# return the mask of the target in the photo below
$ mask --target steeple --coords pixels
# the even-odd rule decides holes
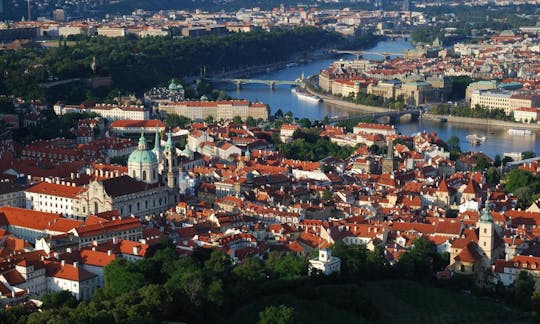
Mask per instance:
[[[174,151],[174,145],[172,139],[172,134],[170,130],[169,129],[167,141],[164,148],[167,151]]]
[[[491,212],[490,213],[489,200],[490,193],[488,190],[484,209],[482,213],[480,218],[480,222],[484,222],[485,223],[489,222],[489,223],[493,222],[493,218]]]
[[[141,131],[141,137],[139,139],[138,146],[138,150],[142,151],[146,151],[147,150],[146,139],[145,139],[143,131]]]
[[[159,130],[160,129],[156,128],[155,137],[155,145],[153,151],[157,152],[161,151],[161,146],[160,141]]]

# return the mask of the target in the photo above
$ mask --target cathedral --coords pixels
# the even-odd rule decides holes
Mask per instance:
[[[119,210],[122,216],[128,216],[132,215],[141,217],[162,212],[176,205],[179,199],[180,193],[179,185],[180,173],[179,158],[176,153],[176,148],[172,140],[172,135],[169,131],[165,147],[161,146],[159,134],[156,130],[154,149],[149,149],[142,133],[139,140],[137,149],[130,154],[127,164],[129,174],[108,179],[91,181],[86,191],[79,194],[75,210],[76,216],[81,217],[112,210]]]

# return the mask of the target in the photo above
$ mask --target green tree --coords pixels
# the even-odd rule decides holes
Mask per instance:
[[[248,116],[246,119],[246,124],[251,127],[255,127],[257,126],[257,122],[252,116]]]
[[[255,257],[250,257],[252,258],[247,258],[240,263],[241,264],[236,265],[232,271],[233,275],[240,280],[251,281],[256,282],[265,278],[266,274],[264,270],[264,267],[260,259]]]
[[[259,313],[259,319],[258,324],[290,324],[295,323],[294,308],[283,305],[277,306],[269,306]]]
[[[495,155],[495,156],[493,165],[498,168],[499,167],[503,164],[502,163],[501,156],[499,154]]]
[[[214,119],[213,116],[209,115],[204,119],[204,121],[205,123],[210,124],[214,123]]]
[[[135,265],[125,259],[116,259],[105,267],[104,274],[105,287],[104,290],[107,295],[112,296],[116,296],[125,293],[131,292],[138,289],[146,284],[146,278],[140,273],[136,271]]]
[[[191,124],[193,122],[189,118],[175,114],[167,114],[167,116],[165,119],[165,125],[170,128],[174,128],[178,127],[181,128],[185,128]]]
[[[67,290],[62,290],[64,291],[52,292],[43,295],[41,299],[43,303],[42,308],[45,309],[50,309],[66,307],[71,308],[75,308],[78,303],[76,298]]]
[[[240,124],[242,123],[242,119],[241,117],[237,115],[238,116],[234,116],[232,120],[234,124],[235,123]]]
[[[474,168],[475,171],[483,171],[487,169],[487,168],[491,166],[491,163],[484,157],[478,157],[476,160],[476,164]]]
[[[522,152],[521,155],[522,159],[528,159],[536,157],[536,153],[531,151],[524,151],[526,152]]]
[[[513,284],[511,291],[511,302],[517,307],[524,310],[529,310],[531,305],[531,299],[533,295],[535,283],[534,278],[529,273],[525,271],[521,271]]]

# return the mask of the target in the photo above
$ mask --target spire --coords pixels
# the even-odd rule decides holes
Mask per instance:
[[[159,130],[156,126],[155,139],[155,145],[153,150],[156,152],[162,151],[161,150],[161,146],[160,141]]]
[[[493,222],[493,218],[490,211],[489,200],[490,193],[488,190],[487,195],[484,209],[481,215],[480,220],[482,222]]]
[[[138,146],[138,150],[145,151],[147,150],[146,139],[145,139],[143,131],[141,131],[141,137],[139,139]]]
[[[390,139],[388,139],[387,144],[387,159],[393,159],[393,141]]]
[[[174,149],[174,145],[172,139],[172,134],[170,130],[169,129],[167,141],[165,145],[165,150],[169,151],[173,151]]]

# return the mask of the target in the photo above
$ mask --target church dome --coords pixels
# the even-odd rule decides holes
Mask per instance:
[[[128,163],[136,163],[147,164],[158,163],[156,154],[152,151],[147,149],[146,142],[142,132],[140,137],[137,150],[131,153],[128,159]]]
[[[155,153],[149,150],[144,151],[136,150],[130,154],[128,161],[128,163],[158,163],[157,158]]]

